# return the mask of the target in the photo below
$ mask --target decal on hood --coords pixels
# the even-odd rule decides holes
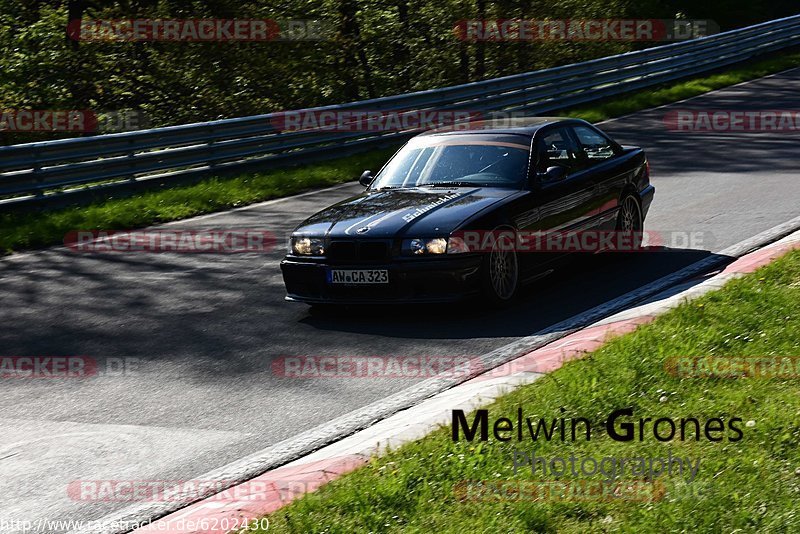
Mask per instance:
[[[464,196],[460,193],[454,193],[438,198],[427,205],[420,208],[417,208],[413,211],[402,216],[402,219],[406,222],[410,222],[427,212],[436,207],[446,203],[451,200]]]

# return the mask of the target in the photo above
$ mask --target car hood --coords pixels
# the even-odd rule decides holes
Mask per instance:
[[[477,187],[458,187],[454,188],[422,188],[369,191],[341,202],[317,213],[305,221],[294,232],[298,234],[335,237],[352,237],[387,238],[401,236],[428,237],[450,233],[465,221],[482,210],[504,199],[522,193],[517,190]]]

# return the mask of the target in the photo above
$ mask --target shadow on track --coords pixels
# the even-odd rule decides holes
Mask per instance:
[[[593,256],[571,262],[544,278],[527,285],[521,292],[513,305],[501,310],[491,309],[478,299],[458,304],[362,306],[308,308],[308,315],[299,321],[317,329],[383,336],[434,339],[456,338],[461,339],[524,336],[545,328],[635,289],[712,255],[709,251],[689,249],[665,249],[655,252],[632,254],[608,254]]]

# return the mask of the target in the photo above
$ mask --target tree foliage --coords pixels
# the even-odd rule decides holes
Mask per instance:
[[[89,109],[99,112],[133,110],[143,113],[154,127],[287,110],[421,90],[560,65],[642,47],[642,43],[548,41],[513,43],[475,43],[458,41],[452,29],[460,19],[542,18],[674,18],[677,12],[688,18],[711,18],[727,29],[791,13],[793,0],[627,0],[272,0],[250,1],[224,0],[0,0],[0,109]],[[66,37],[67,21],[75,17],[87,19],[226,18],[313,19],[329,22],[334,30],[328,40],[285,42],[77,42]],[[44,138],[53,138],[53,134],[39,135],[0,132],[0,141],[4,144]]]

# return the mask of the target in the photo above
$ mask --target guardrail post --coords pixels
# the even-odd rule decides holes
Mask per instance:
[[[135,158],[136,152],[135,146],[136,142],[134,138],[129,138],[128,141],[129,147],[127,153],[127,157],[131,159],[130,163],[131,165],[131,173],[129,177],[129,181],[135,181],[136,179],[135,166],[135,162],[131,158]]]
[[[208,134],[209,138],[207,142],[209,159],[208,160],[208,167],[212,172],[217,165],[215,158],[214,160],[215,152],[215,146],[214,129],[213,125],[209,130]]]
[[[40,198],[44,196],[44,190],[41,186],[43,181],[43,179],[40,173],[42,169],[42,166],[40,162],[40,152],[37,147],[34,151],[34,161],[33,168],[34,176],[37,187],[34,193],[36,197],[40,197]]]

